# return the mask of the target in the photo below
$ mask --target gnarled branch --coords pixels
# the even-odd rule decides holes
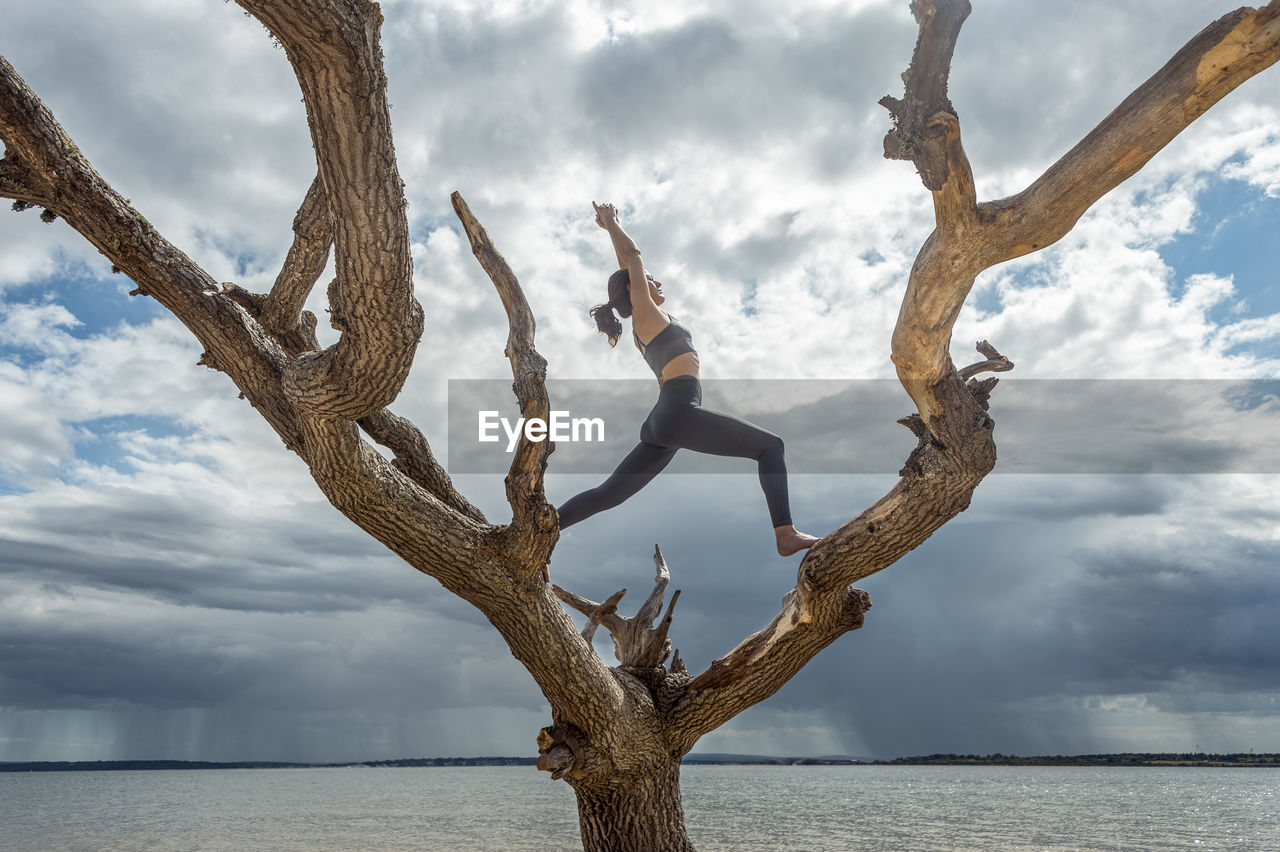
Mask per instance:
[[[1011,370],[1015,365],[1006,357],[1002,355],[985,339],[976,344],[977,351],[986,356],[986,360],[969,365],[959,370],[960,379],[967,380],[983,372],[1002,372]]]
[[[588,620],[581,633],[584,639],[591,643],[599,626],[608,619],[616,623],[620,623],[620,619],[615,615],[618,604],[628,591],[624,588],[614,593],[603,602],[597,603],[553,584],[552,591],[561,600],[584,615],[588,616]]]
[[[290,361],[284,386],[297,405],[320,416],[357,420],[391,404],[407,377],[423,326],[423,312],[413,296],[412,265],[404,194],[395,159],[379,39],[382,16],[376,4],[354,0],[236,0],[278,39],[292,64],[302,92],[317,158],[318,174],[332,216],[338,299],[342,306],[343,332],[338,342],[321,352],[305,353]]]
[[[469,239],[474,254],[495,285],[508,317],[509,335],[504,353],[509,359],[514,379],[514,390],[526,423],[535,418],[547,424],[550,416],[550,405],[546,387],[546,362],[534,347],[535,323],[532,312],[516,277],[460,194],[454,191],[451,196],[453,206]],[[546,435],[542,440],[530,440],[524,432],[519,440],[506,480],[507,497],[513,511],[513,527],[537,541],[536,548],[548,559],[558,533],[558,523],[553,507],[546,501],[543,482],[548,457],[555,447]]]

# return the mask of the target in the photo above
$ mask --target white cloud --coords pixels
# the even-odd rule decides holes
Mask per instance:
[[[5,447],[0,473],[16,472],[30,476],[39,476],[67,457],[71,448],[69,437],[59,419],[44,409],[44,398],[27,385],[20,370],[11,365],[0,362],[0,397],[3,415],[0,419],[0,441]]]

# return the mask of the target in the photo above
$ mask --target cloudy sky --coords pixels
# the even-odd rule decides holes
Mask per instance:
[[[766,754],[1075,753],[1110,751],[1280,751],[1280,492],[1273,446],[1280,353],[1280,289],[1273,252],[1280,210],[1280,70],[1248,82],[1087,215],[1059,246],[983,274],[956,326],[953,358],[969,364],[974,340],[988,338],[1019,365],[992,401],[1002,459],[963,515],[866,587],[875,602],[864,627],[827,650],[776,696],[703,740],[699,750]],[[706,380],[758,380],[766,398],[739,397],[733,409],[797,432],[793,508],[800,527],[821,535],[859,512],[891,486],[911,437],[892,422],[908,411],[905,394],[882,393],[864,407],[820,405],[830,389],[890,378],[889,338],[912,259],[933,224],[929,199],[909,164],[882,160],[883,94],[898,94],[916,34],[904,0],[386,1],[383,35],[397,150],[410,202],[417,292],[428,326],[397,411],[416,420],[445,458],[450,381],[508,378],[502,307],[460,235],[447,195],[460,190],[519,274],[538,319],[538,345],[555,379],[621,380],[641,413],[656,390],[632,348],[608,349],[584,315],[615,263],[606,236],[592,223],[590,200],[614,201],[699,346]],[[224,375],[198,367],[196,342],[63,223],[3,212],[0,235],[0,760],[178,759],[335,761],[441,755],[530,754],[550,711],[486,621],[342,519]],[[296,82],[281,50],[234,6],[213,0],[48,0],[6,8],[0,47],[105,177],[213,277],[263,292],[275,276],[315,166]],[[1218,0],[976,0],[955,54],[951,89],[982,198],[1014,194],[1052,163],[1201,28],[1233,6]],[[661,542],[682,595],[672,638],[696,670],[766,623],[793,582],[796,562],[774,555],[764,505],[751,472],[691,473],[679,464],[624,507],[588,520],[564,535],[551,565],[556,581],[590,598],[648,584],[652,543]],[[507,518],[500,475],[463,474],[458,486],[495,521]],[[1080,432],[1115,408],[1137,423],[1138,437]],[[548,492],[559,503],[600,476],[555,472]],[[771,392],[809,406],[807,420],[768,402]],[[1061,380],[1144,380],[1121,386]]]

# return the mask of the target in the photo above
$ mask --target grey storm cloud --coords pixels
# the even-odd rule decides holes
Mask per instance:
[[[843,652],[817,659],[780,699],[793,706],[813,701],[884,754],[931,751],[1031,753],[1114,750],[1114,740],[1091,732],[1087,697],[1132,696],[1163,711],[1194,713],[1218,708],[1264,722],[1275,713],[1277,674],[1275,613],[1280,587],[1272,569],[1276,553],[1249,553],[1248,543],[1226,540],[1213,548],[1221,563],[1191,570],[1158,551],[1140,557],[1100,553],[1072,554],[1057,561],[1042,555],[1019,564],[999,559],[987,543],[998,531],[988,524],[967,524],[952,531],[945,549],[928,543],[885,574],[863,582],[875,602],[864,627],[848,638]]]
[[[39,599],[40,608],[0,625],[0,699],[8,707],[112,709],[127,705],[164,709],[233,707],[241,704],[276,709],[353,711],[372,705],[416,706],[423,710],[481,704],[535,709],[541,705],[534,688],[484,620],[399,598],[379,602],[376,591],[368,592],[360,609],[280,613],[260,610],[227,611],[189,602],[182,606],[114,596],[92,615],[74,616],[76,597],[91,601],[103,598],[85,587],[46,586],[37,593],[23,592],[19,577],[0,576],[0,590]],[[384,572],[424,588],[428,580],[393,566]],[[388,695],[385,685],[399,685]]]

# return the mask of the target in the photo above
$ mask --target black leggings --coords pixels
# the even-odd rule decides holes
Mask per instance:
[[[640,428],[641,440],[603,484],[574,496],[558,509],[561,530],[595,514],[619,505],[640,490],[662,471],[681,448],[714,455],[750,458],[758,460],[760,483],[765,495],[773,526],[791,525],[783,442],[781,438],[742,419],[701,407],[701,384],[696,376],[680,376],[666,380],[662,385],[658,401]]]

